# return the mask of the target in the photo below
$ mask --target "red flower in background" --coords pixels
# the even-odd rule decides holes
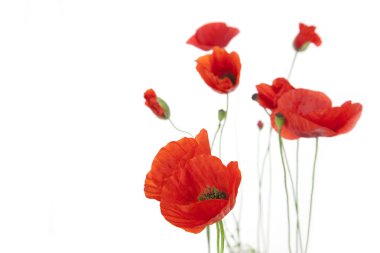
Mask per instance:
[[[225,23],[219,22],[214,23],[208,23],[197,29],[196,33],[187,41],[187,43],[206,51],[210,50],[216,46],[222,48],[226,47],[233,37],[235,37],[239,32],[238,28],[228,27]]]
[[[320,46],[322,42],[321,39],[318,34],[315,33],[316,26],[307,26],[301,23],[300,22],[299,27],[300,30],[294,41],[294,46],[297,51],[304,51],[310,43],[314,43],[316,46]]]
[[[168,119],[170,116],[170,111],[168,106],[165,101],[160,98],[156,96],[156,94],[153,89],[148,89],[144,94],[145,101],[145,105],[151,109],[154,114],[158,117],[162,119]]]
[[[264,83],[257,85],[256,86],[258,92],[257,95],[257,100],[260,105],[266,109],[274,110],[277,106],[277,102],[280,97],[287,92],[294,89],[294,87],[290,85],[290,83],[284,78],[278,78],[273,81],[272,85],[269,85]]]
[[[191,138],[184,138],[176,142],[171,142],[159,151],[153,162],[151,170],[147,175],[145,183],[145,195],[149,198],[157,199],[160,203],[161,212],[165,219],[174,225],[192,233],[199,233],[207,226],[219,221],[234,207],[241,179],[241,175],[237,162],[230,162],[227,167],[223,165],[220,159],[210,155],[210,149],[207,132],[203,129],[195,139]]]
[[[295,89],[288,92],[279,98],[276,109],[272,113],[271,118],[273,127],[278,131],[275,121],[275,116],[279,113],[284,116],[285,122],[282,127],[281,136],[287,139],[297,139],[301,137],[330,137],[346,133],[352,130],[361,116],[362,108],[361,104],[348,101],[337,107],[332,107],[331,99],[321,92],[304,89]]]
[[[219,93],[228,93],[236,89],[236,88],[239,83],[240,74],[241,66],[239,55],[235,52],[227,53],[223,48],[215,47],[212,54],[203,56],[197,59],[197,64],[196,68],[199,73],[208,86],[210,86],[214,90]]]

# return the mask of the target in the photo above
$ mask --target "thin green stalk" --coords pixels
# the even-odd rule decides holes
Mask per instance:
[[[298,53],[298,51],[296,51],[294,55],[292,63],[289,71],[287,79],[289,80],[290,78],[295,65],[296,60]]]
[[[299,139],[297,139],[296,148],[296,192],[295,197],[296,195],[296,200],[298,208],[298,212],[299,210],[299,204],[298,206],[299,200],[299,143]],[[298,253],[299,238],[300,237],[296,236],[296,253]],[[298,219],[296,229],[297,229],[296,234],[300,234],[299,218],[296,219]],[[301,244],[301,253],[302,253],[302,242]]]
[[[210,226],[207,226],[206,230],[207,234],[208,249],[208,253],[211,253],[211,249],[210,244],[211,240],[210,242]]]
[[[291,186],[294,202],[296,213],[296,251],[298,251],[297,248],[297,239],[299,239],[301,250],[302,253],[303,251],[303,243],[301,235],[300,221],[299,214],[299,206],[298,197],[297,197],[295,184],[293,178],[293,176],[291,172],[290,167],[286,153],[286,151],[283,143],[282,145],[282,151],[283,151],[286,163],[287,171],[288,171],[291,184]]]
[[[283,148],[283,142],[281,136],[281,126],[279,129],[279,140],[281,159],[283,168],[284,176],[284,183],[286,196],[287,204],[287,210],[288,228],[288,245],[289,253],[292,253],[291,244],[290,224],[290,214],[289,201],[289,197],[287,183],[286,168],[284,159]]]
[[[220,131],[219,148],[219,157],[221,160],[221,156],[222,140],[223,132],[227,119],[228,115],[229,103],[229,95],[227,92],[226,96],[227,100],[226,98],[226,112],[223,124]]]
[[[222,219],[220,222],[219,220],[219,225],[221,237],[221,248],[220,246],[221,251],[219,252],[224,253],[224,246],[225,236],[223,224],[223,223]]]
[[[217,234],[217,253],[220,253],[220,234],[221,236],[220,231],[219,222],[216,222]]]
[[[221,122],[219,121],[218,127],[214,135],[213,140],[211,145],[211,149],[212,151],[216,138],[218,133],[221,127]]]
[[[268,195],[267,214],[267,227],[266,244],[264,250],[265,253],[269,253],[269,248],[270,242],[269,244],[270,238],[270,226],[271,208],[272,188],[272,169],[271,150],[271,141],[273,128],[271,127],[270,126],[268,141],[267,152],[265,158],[265,160],[267,156],[269,160],[269,170]],[[264,168],[265,166],[265,161],[264,159],[263,166]]]
[[[307,237],[306,242],[305,253],[307,253],[309,241],[310,231],[312,214],[313,200],[314,193],[315,179],[315,175],[316,165],[318,153],[318,136],[316,139],[315,150],[315,154],[313,166],[312,181],[312,185],[310,198],[309,215],[308,222]]]
[[[260,241],[261,234],[261,230],[262,210],[262,203],[261,188],[260,162],[260,135],[261,131],[260,129],[258,133],[257,150],[257,156],[256,160],[257,160],[258,186],[259,186],[258,193],[258,209],[257,228],[257,232],[256,230],[257,236],[257,251],[260,252],[261,252],[261,244],[260,246],[261,240]]]
[[[182,130],[175,126],[175,125],[171,119],[169,118],[168,120],[175,129],[180,132],[185,133],[190,136],[192,137],[194,136],[190,133],[186,131]]]

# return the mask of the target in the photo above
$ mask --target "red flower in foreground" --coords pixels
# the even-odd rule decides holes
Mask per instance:
[[[256,86],[258,92],[257,95],[257,100],[260,105],[266,109],[274,110],[277,106],[277,102],[280,97],[287,92],[294,89],[290,84],[285,78],[278,78],[273,81],[272,85],[269,85],[264,83],[257,85]]]
[[[162,119],[168,119],[170,116],[170,111],[168,106],[165,101],[160,98],[156,96],[156,94],[153,89],[148,89],[144,94],[145,101],[145,105],[149,107],[156,116]]]
[[[208,23],[197,29],[196,33],[186,42],[205,51],[210,50],[216,46],[223,48],[226,47],[233,37],[235,37],[239,32],[238,28],[229,27],[224,23],[219,22],[215,23]]]
[[[159,151],[153,162],[151,170],[147,175],[145,183],[145,195],[149,198],[157,199],[160,203],[161,212],[166,220],[172,224],[189,232],[195,233],[199,233],[207,226],[221,220],[234,206],[241,179],[241,175],[237,162],[230,162],[227,167],[223,165],[220,159],[210,155],[210,149],[207,132],[203,129],[195,139],[191,138],[184,138],[176,142],[171,142]]]
[[[307,26],[301,23],[300,22],[299,27],[300,30],[294,41],[294,46],[297,51],[303,51],[308,47],[309,43],[313,43],[317,46],[320,46],[322,42],[321,39],[318,34],[315,33],[316,26]]]
[[[241,66],[239,55],[235,52],[227,53],[223,48],[215,47],[212,54],[203,56],[197,59],[197,64],[196,68],[199,73],[208,86],[210,86],[214,90],[219,93],[228,93],[236,89],[236,88],[239,83],[240,74]]]
[[[278,131],[275,121],[275,116],[279,113],[283,115],[285,121],[281,131],[282,138],[290,139],[297,139],[301,137],[330,137],[346,133],[352,130],[361,116],[362,108],[361,104],[348,101],[337,107],[332,107],[332,102],[324,93],[305,89],[294,89],[281,96],[278,101],[276,110],[273,111],[271,117],[273,127]]]

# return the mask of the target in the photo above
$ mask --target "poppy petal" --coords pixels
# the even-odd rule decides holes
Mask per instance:
[[[208,23],[197,29],[196,33],[187,41],[187,43],[206,51],[210,50],[216,46],[222,48],[226,47],[233,37],[234,38],[239,32],[238,28],[228,27],[225,23],[219,22],[214,23]]]
[[[282,113],[285,119],[285,123],[282,127],[281,132],[281,136],[286,139],[293,140],[302,137],[306,138],[322,136],[334,136],[336,132],[324,126],[322,126],[298,114],[289,112],[284,112],[286,113]],[[272,125],[275,130],[278,131],[278,127],[276,126],[275,119],[275,113],[271,117]]]
[[[180,163],[193,156],[195,151],[196,143],[194,139],[190,138],[183,138],[176,142],[171,142],[161,149],[153,160],[151,169],[149,173],[147,174],[144,187],[145,194],[147,198],[151,198],[160,201],[161,190],[163,186],[167,180],[179,167]]]
[[[312,112],[321,111],[331,108],[332,104],[331,99],[321,92],[304,89],[295,89],[285,93],[284,95],[279,98],[277,107],[277,111],[281,113],[284,111],[296,113],[303,116],[308,114]]]
[[[210,155],[211,153],[210,145],[207,131],[204,129],[203,128],[195,138],[195,139],[198,144],[198,146],[195,152],[194,156],[201,155]]]

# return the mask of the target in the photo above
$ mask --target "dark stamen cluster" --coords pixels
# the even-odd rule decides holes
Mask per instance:
[[[232,73],[228,73],[226,74],[225,74],[221,77],[222,79],[227,78],[229,78],[234,86],[236,83],[236,78]]]
[[[213,187],[212,188],[208,186],[207,186],[206,190],[205,190],[198,196],[198,200],[201,201],[213,199],[227,199],[227,197],[226,193],[218,190],[217,188]]]

